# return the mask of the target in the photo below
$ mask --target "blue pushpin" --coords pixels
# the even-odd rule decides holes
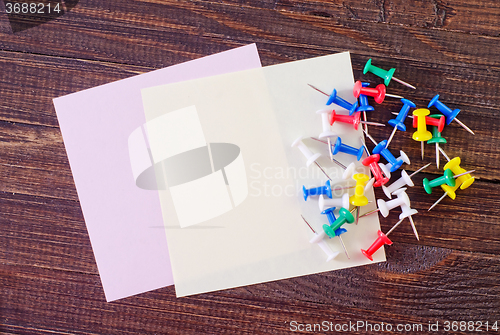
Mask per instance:
[[[342,138],[338,137],[336,143],[332,146],[331,150],[333,155],[335,155],[339,152],[343,152],[351,155],[356,156],[358,161],[360,160],[362,156],[364,151],[364,147],[362,146],[358,149],[357,149],[353,147],[342,143],[341,139]]]
[[[314,86],[310,84],[308,84],[310,87],[323,94],[330,97],[329,98],[327,102],[327,105],[334,103],[348,110],[349,111],[349,115],[352,115],[356,110],[358,106],[358,103],[351,104],[345,100],[337,96],[337,92],[335,88],[331,94],[324,93],[326,92],[320,90]]]
[[[460,109],[457,109],[453,110],[444,104],[440,101],[439,100],[439,94],[437,94],[437,95],[433,97],[431,101],[429,102],[428,107],[435,106],[444,116],[445,114],[447,125],[449,125],[454,119],[461,126],[466,130],[475,136],[474,132],[459,120],[456,117],[460,111]]]
[[[360,94],[359,99],[360,106],[358,107],[356,111],[364,111],[362,112],[369,111],[373,111],[374,109],[375,108],[369,105],[367,96],[363,94]],[[370,84],[371,83],[363,82],[362,85],[364,87],[368,87]]]
[[[375,147],[372,151],[373,154],[381,154],[391,165],[390,172],[394,172],[399,169],[404,162],[402,161],[404,160],[397,160],[394,156],[387,148],[387,140],[383,140],[375,146]]]
[[[330,180],[327,180],[324,186],[314,188],[306,189],[304,185],[303,188],[303,192],[304,200],[307,201],[308,196],[313,196],[323,194],[327,196],[329,197],[327,198],[332,198],[332,192],[331,187]]]
[[[335,222],[336,218],[333,213],[336,208],[337,207],[331,207],[321,212],[321,214],[326,215],[330,226]]]
[[[403,101],[403,105],[400,110],[400,111],[397,116],[396,119],[392,119],[388,121],[388,124],[394,127],[394,128],[387,142],[387,146],[388,146],[392,139],[397,129],[401,131],[406,131],[406,127],[404,124],[404,122],[409,112],[410,108],[415,108],[416,106],[412,101],[405,99],[401,99],[402,103]]]

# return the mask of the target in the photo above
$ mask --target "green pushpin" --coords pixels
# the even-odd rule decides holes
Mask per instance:
[[[429,194],[433,193],[432,192],[432,188],[435,187],[442,185],[446,183],[449,186],[454,187],[456,183],[453,173],[450,169],[446,169],[444,172],[443,176],[437,178],[430,181],[426,178],[423,179],[423,184],[425,191]]]
[[[354,216],[348,210],[344,208],[340,208],[339,213],[339,217],[330,225],[325,224],[323,225],[323,229],[326,234],[327,235],[332,238],[336,236],[335,231],[341,227],[346,222],[350,224],[354,222],[355,220]]]
[[[371,64],[371,59],[369,59],[365,65],[363,72],[363,74],[370,72],[384,79],[384,83],[387,87],[388,86],[391,80],[392,79],[393,79],[399,83],[404,85],[413,89],[417,89],[414,86],[395,77],[393,77],[393,75],[396,69],[395,68],[391,68],[391,69],[387,71],[381,68],[375,66]]]
[[[440,150],[439,144],[442,143],[447,143],[447,140],[443,137],[441,136],[441,132],[439,132],[438,127],[434,126],[432,128],[432,138],[426,142],[428,143],[426,144],[435,144],[436,150],[436,162],[438,170],[439,168],[439,161],[440,163],[439,156],[439,148]],[[433,115],[428,116],[435,119],[439,119],[443,115],[437,114],[433,114]]]
[[[425,191],[429,194],[431,194],[432,190],[432,188],[438,186],[442,185],[446,183],[448,186],[455,187],[456,183],[455,179],[464,175],[470,174],[471,173],[475,171],[476,170],[472,170],[461,173],[457,175],[453,175],[453,173],[451,169],[446,169],[444,172],[443,176],[442,176],[430,181],[426,178],[423,179],[423,184]]]

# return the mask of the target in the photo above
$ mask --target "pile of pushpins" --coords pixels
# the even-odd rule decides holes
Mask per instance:
[[[431,194],[434,187],[440,186],[444,193],[428,210],[432,209],[447,196],[454,200],[458,189],[463,190],[471,186],[475,179],[471,174],[476,170],[467,171],[461,167],[461,157],[450,158],[439,145],[448,142],[441,134],[446,126],[454,121],[470,133],[475,134],[467,126],[457,119],[459,109],[453,110],[439,99],[439,95],[435,95],[429,102],[427,108],[417,108],[413,102],[400,96],[388,94],[386,88],[392,80],[411,88],[415,87],[393,76],[396,69],[385,70],[373,65],[369,59],[364,67],[363,74],[370,73],[384,79],[384,83],[372,88],[369,83],[356,81],[353,88],[353,95],[358,101],[351,103],[338,96],[336,88],[330,95],[310,84],[312,88],[327,96],[326,106],[316,112],[321,115],[322,131],[317,138],[310,137],[327,145],[331,161],[345,169],[341,179],[347,180],[352,178],[355,182],[354,194],[350,196],[347,190],[339,199],[332,197],[332,180],[317,161],[321,154],[312,152],[302,141],[302,136],[293,142],[292,147],[297,147],[307,159],[307,167],[314,163],[328,179],[323,186],[308,189],[303,185],[304,200],[310,202],[317,199],[320,212],[326,217],[321,232],[317,233],[302,215],[302,218],[315,234],[309,243],[316,244],[327,254],[327,262],[337,257],[339,252],[333,252],[325,240],[338,237],[347,257],[351,258],[341,236],[348,231],[344,225],[355,223],[361,217],[379,212],[383,217],[387,217],[390,211],[399,208],[401,212],[398,221],[386,234],[379,230],[373,243],[365,249],[359,251],[373,262],[373,255],[384,245],[389,245],[393,243],[387,236],[408,217],[415,236],[419,240],[418,233],[412,216],[419,212],[411,207],[410,198],[406,192],[407,188],[414,187],[413,176],[428,167],[431,162],[409,175],[403,168],[400,178],[389,184],[392,175],[405,164],[411,164],[408,157],[401,149],[397,159],[388,148],[397,130],[404,132],[407,128],[404,123],[407,118],[412,118],[412,126],[416,129],[412,136],[413,140],[421,143],[422,161],[424,157],[424,142],[435,145],[437,167],[439,170],[439,157],[441,153],[448,161],[443,168],[443,175],[432,180],[423,179],[423,186],[426,193]],[[403,105],[396,117],[386,123],[394,128],[388,139],[377,143],[368,132],[367,125],[384,126],[386,125],[367,121],[367,113],[376,110],[370,103],[368,97],[372,97],[376,104],[382,104],[386,97],[400,99]],[[361,138],[362,145],[358,148],[343,143],[342,139],[333,132],[331,126],[337,122],[351,124],[356,131],[361,124],[365,133],[375,146],[371,154]],[[389,200],[377,199],[377,209],[359,216],[360,208],[370,203],[364,193],[372,187],[381,187]],[[374,177],[361,173],[355,173],[354,161],[347,167],[334,158],[338,153],[352,155],[360,162],[366,151],[367,156],[360,163],[369,168]],[[335,105],[347,110],[349,115],[341,115],[334,110]],[[431,114],[432,107],[441,112]],[[355,208],[349,211],[351,204]],[[381,162],[381,155],[386,162]],[[334,213],[337,207],[337,218]],[[412,116],[408,115],[412,108]]]

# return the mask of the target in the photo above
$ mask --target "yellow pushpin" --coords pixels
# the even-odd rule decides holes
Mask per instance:
[[[364,206],[368,204],[368,200],[366,196],[364,194],[365,186],[366,184],[369,180],[370,179],[368,175],[360,173],[356,174],[354,174],[352,178],[356,181],[355,192],[353,196],[351,196],[349,200],[352,205],[357,206]]]
[[[425,116],[429,115],[430,111],[427,109],[417,109],[413,111],[413,116],[417,118],[417,131],[414,132],[412,138],[417,141],[421,141],[421,147],[422,161],[424,157],[424,142],[430,140],[432,137],[432,133],[427,130],[427,126]]]
[[[453,200],[455,200],[456,196],[456,191],[459,187],[461,185],[461,181],[458,179],[461,177],[458,177],[455,186],[452,187],[446,184],[440,185],[443,190],[445,193],[427,210],[429,211],[433,208],[439,203],[447,196],[448,196]]]
[[[449,169],[456,175],[466,172],[466,170],[460,167],[461,160],[460,157],[455,157],[446,164],[443,168],[444,170]],[[476,179],[469,174],[467,174],[457,178],[457,181],[461,183],[460,188],[461,189],[463,190],[469,187],[475,180]]]

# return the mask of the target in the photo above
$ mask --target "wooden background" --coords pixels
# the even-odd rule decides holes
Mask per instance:
[[[0,334],[279,334],[290,333],[289,322],[315,323],[325,320],[337,323],[364,321],[375,323],[441,323],[448,320],[500,322],[500,192],[499,188],[500,86],[500,3],[496,0],[356,0],[352,1],[324,0],[212,0],[135,0],[123,1],[81,0],[70,12],[51,22],[13,34],[0,0]],[[52,98],[233,48],[256,41],[264,66],[350,50],[355,77],[379,82],[378,78],[361,73],[367,59],[384,68],[397,67],[396,76],[419,87],[416,93],[394,82],[389,86],[391,93],[401,94],[423,107],[438,92],[450,106],[463,109],[459,118],[476,132],[475,137],[453,124],[446,131],[449,143],[443,146],[449,156],[460,156],[466,169],[476,169],[477,180],[468,190],[459,191],[456,201],[446,200],[431,212],[425,211],[441,193],[426,196],[421,185],[410,190],[413,206],[421,212],[415,217],[421,240],[416,242],[408,223],[391,235],[395,245],[386,248],[388,262],[373,265],[176,299],[173,286],[106,304],[52,102]],[[404,147],[414,161],[408,171],[434,160],[433,147],[428,145],[425,161],[421,163],[419,145],[410,139],[411,132],[397,134],[391,148]],[[370,115],[370,120],[386,122],[390,111],[399,111],[399,101],[390,99]],[[417,185],[425,177],[437,177],[436,166],[415,177]],[[377,141],[387,137],[390,129],[370,129]],[[380,221],[385,232],[397,220],[394,214]]]

